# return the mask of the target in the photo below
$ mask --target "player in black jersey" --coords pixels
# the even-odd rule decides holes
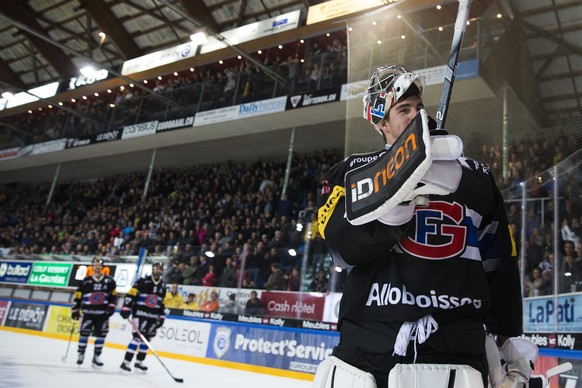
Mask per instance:
[[[74,302],[71,315],[73,320],[78,320],[82,317],[79,327],[80,335],[78,345],[78,355],[77,364],[82,365],[89,337],[92,333],[95,337],[94,352],[92,363],[93,367],[102,367],[103,364],[100,358],[104,344],[105,338],[109,330],[109,317],[114,314],[117,301],[116,286],[115,280],[111,277],[103,273],[103,260],[96,256],[92,261],[90,269],[92,273],[84,278],[74,294]]]
[[[143,342],[135,329],[137,328],[142,335],[149,341],[156,335],[158,329],[164,324],[165,318],[165,307],[163,302],[166,292],[166,284],[162,279],[163,267],[163,263],[154,263],[152,267],[152,272],[151,276],[146,276],[137,280],[126,296],[124,305],[120,313],[125,320],[132,314],[133,323],[134,327],[133,332],[133,337],[127,348],[123,362],[120,367],[124,371],[131,371],[130,364],[135,353],[137,352],[136,361],[134,365],[138,370],[144,372],[148,369],[143,362],[147,354],[148,349],[147,344]]]
[[[323,185],[318,217],[318,226],[336,266],[349,269],[339,310],[340,341],[333,354],[340,362],[317,377],[313,387],[331,387],[328,371],[344,369],[352,376],[351,366],[360,370],[363,383],[353,385],[387,387],[389,371],[397,364],[461,364],[471,366],[478,385],[487,385],[488,368],[485,351],[486,331],[496,334],[501,342],[522,333],[522,302],[515,246],[508,223],[501,194],[488,167],[463,156],[461,140],[442,131],[438,134],[429,130],[430,122],[422,103],[423,83],[420,77],[400,66],[384,66],[374,72],[364,103],[364,116],[383,137],[386,147],[376,152],[349,156],[328,171]],[[388,180],[398,168],[404,168],[408,150],[396,153],[378,176],[346,187],[346,173],[357,168],[363,169],[388,151],[409,124],[419,117],[423,120],[423,132],[432,143],[431,164],[418,185],[396,206],[374,214],[364,222],[351,222],[346,202],[366,199],[374,187],[370,182]]]

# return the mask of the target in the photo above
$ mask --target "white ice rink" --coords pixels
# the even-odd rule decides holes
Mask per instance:
[[[101,370],[91,368],[92,344],[88,347],[85,363],[79,368],[76,364],[76,342],[72,342],[66,362],[61,361],[67,349],[67,341],[0,330],[0,388],[102,388],[135,387],[139,388],[185,386],[200,388],[260,388],[264,387],[285,388],[306,388],[312,386],[310,381],[299,380],[201,364],[162,357],[162,361],[175,377],[185,379],[183,384],[175,383],[154,355],[148,355],[146,362],[149,368],[147,374],[139,374],[133,370],[131,374],[120,374],[119,367],[124,355],[124,351],[107,347],[103,350],[102,359],[105,365]]]

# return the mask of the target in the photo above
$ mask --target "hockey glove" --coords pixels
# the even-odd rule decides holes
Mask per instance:
[[[123,319],[128,319],[131,314],[131,310],[129,308],[125,307],[123,307],[120,312],[120,314]]]
[[[165,317],[161,316],[157,319],[156,325],[156,329],[162,327],[165,321]]]
[[[80,319],[80,311],[77,309],[72,309],[71,314],[71,318],[76,321]]]
[[[113,304],[109,304],[106,311],[106,315],[109,317],[111,317],[115,312],[115,305]]]

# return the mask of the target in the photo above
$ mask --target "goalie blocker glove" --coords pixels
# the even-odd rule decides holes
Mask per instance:
[[[425,110],[421,109],[413,121],[396,141],[389,150],[382,153],[370,162],[346,173],[346,216],[351,225],[361,225],[374,220],[378,220],[389,225],[400,225],[411,219],[414,207],[405,205],[419,198],[425,198],[430,195],[447,195],[457,190],[462,173],[461,167],[457,161],[463,152],[462,140],[458,136],[444,135],[430,136],[429,119]]]

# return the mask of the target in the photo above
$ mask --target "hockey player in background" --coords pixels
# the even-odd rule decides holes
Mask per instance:
[[[93,367],[102,367],[103,364],[100,358],[104,344],[106,336],[109,330],[109,317],[114,314],[117,301],[116,288],[116,283],[113,278],[103,273],[104,263],[101,258],[95,257],[92,261],[90,269],[92,273],[84,278],[74,294],[74,304],[72,308],[71,315],[73,320],[77,320],[81,319],[79,326],[78,358],[76,363],[80,365],[83,363],[88,342],[89,335],[93,334],[95,338],[94,349],[94,355],[92,361]]]
[[[326,172],[318,215],[318,226],[336,266],[350,268],[340,305],[338,327],[341,339],[331,358],[320,364],[313,388],[330,388],[344,380],[342,387],[388,387],[390,370],[398,364],[448,364],[467,365],[472,378],[470,387],[487,386],[488,374],[485,345],[488,332],[496,335],[500,347],[507,338],[522,334],[522,302],[515,246],[508,223],[501,194],[488,167],[479,162],[463,156],[461,139],[433,129],[423,106],[423,82],[419,76],[400,66],[383,66],[373,74],[364,101],[364,117],[384,139],[385,148],[375,152],[349,156]],[[349,193],[353,202],[365,196],[352,195],[361,187],[346,185],[346,172],[357,168],[365,170],[395,145],[396,155],[385,166],[384,182],[398,168],[405,169],[404,156],[397,147],[398,138],[414,120],[422,120],[422,134],[432,142],[430,165],[412,185],[410,190],[390,208],[379,208],[359,219],[349,220],[346,204]],[[430,380],[415,386],[437,386]],[[434,142],[442,142],[446,147],[436,147]]]
[[[142,341],[136,329],[149,341],[154,338],[159,328],[164,324],[165,318],[164,305],[163,301],[166,294],[166,284],[162,279],[163,267],[163,263],[153,263],[151,275],[138,279],[127,294],[120,314],[125,320],[132,314],[133,324],[133,337],[127,348],[124,359],[120,367],[122,371],[131,372],[130,364],[137,351],[136,360],[134,367],[143,372],[147,371],[148,367],[143,362],[147,354],[148,348],[147,344]]]

